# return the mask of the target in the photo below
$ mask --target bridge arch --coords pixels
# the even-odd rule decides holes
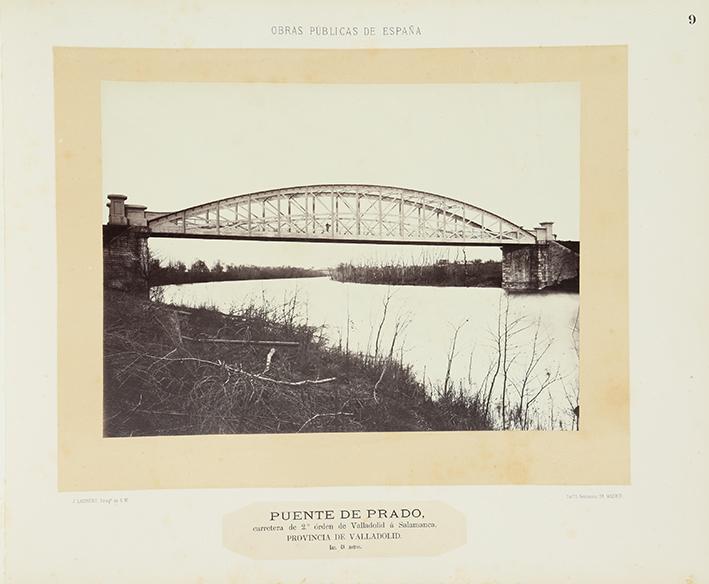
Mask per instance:
[[[380,243],[506,246],[535,244],[537,240],[534,234],[504,218],[479,207],[441,195],[399,187],[355,184],[326,184],[291,187],[257,192],[229,197],[173,212],[145,211],[144,222],[151,237],[191,237],[196,238],[325,241]]]

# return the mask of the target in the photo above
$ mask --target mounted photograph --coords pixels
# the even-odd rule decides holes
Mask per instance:
[[[579,83],[395,84],[199,83],[102,81],[101,86],[101,139],[103,219],[103,437],[340,432],[577,431],[581,428],[580,345],[580,94]]]

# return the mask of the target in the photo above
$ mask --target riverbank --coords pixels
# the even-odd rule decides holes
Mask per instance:
[[[443,286],[462,287],[492,287],[499,288],[502,284],[502,273],[501,262],[492,260],[482,262],[480,259],[469,262],[448,262],[440,261],[434,264],[422,265],[414,265],[394,264],[377,266],[373,265],[358,265],[350,263],[342,263],[330,270],[330,277],[335,280],[343,282],[395,285]]]
[[[182,262],[171,262],[164,264],[157,259],[152,259],[149,264],[148,279],[151,286],[158,286],[178,284],[230,281],[307,278],[328,276],[328,272],[324,270],[287,266],[263,266],[222,264],[218,262],[210,268],[203,262],[199,260],[193,263],[189,268]]]
[[[316,328],[299,324],[293,309],[284,306],[277,310],[249,306],[227,314],[208,307],[188,308],[138,300],[118,292],[106,292],[104,307],[104,431],[106,436],[319,432],[485,430],[493,427],[477,400],[451,391],[434,401],[409,368],[390,356],[373,357],[331,347]]]

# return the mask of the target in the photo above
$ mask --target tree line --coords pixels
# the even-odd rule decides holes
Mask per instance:
[[[442,259],[433,264],[419,265],[411,265],[403,263],[397,263],[386,265],[342,263],[329,271],[332,279],[344,282],[350,282],[395,285],[461,286],[474,287],[501,287],[502,273],[501,262],[492,260],[484,261],[476,259],[469,262],[448,262]]]
[[[197,260],[188,267],[185,263],[179,261],[163,264],[159,259],[153,258],[149,262],[148,279],[151,286],[219,281],[289,278],[318,277],[325,275],[322,271],[313,269],[288,266],[277,266],[273,267],[263,266],[224,264],[218,261],[210,268],[203,260]]]

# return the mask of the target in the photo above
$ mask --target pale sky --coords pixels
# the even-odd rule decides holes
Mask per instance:
[[[579,89],[577,83],[515,84],[377,85],[169,83],[104,82],[102,96],[103,193],[127,194],[129,203],[142,204],[155,211],[172,211],[237,194],[298,185],[332,183],[360,183],[399,186],[441,194],[476,205],[529,228],[549,219],[560,239],[579,239]],[[218,259],[225,263],[282,264],[322,267],[352,260],[419,257],[423,248],[409,246],[231,241],[173,240],[151,238],[151,249],[164,259],[180,259],[188,264],[198,258],[211,264]],[[467,248],[468,257],[499,258],[498,248]],[[457,248],[426,248],[425,254],[454,258],[460,253]]]

